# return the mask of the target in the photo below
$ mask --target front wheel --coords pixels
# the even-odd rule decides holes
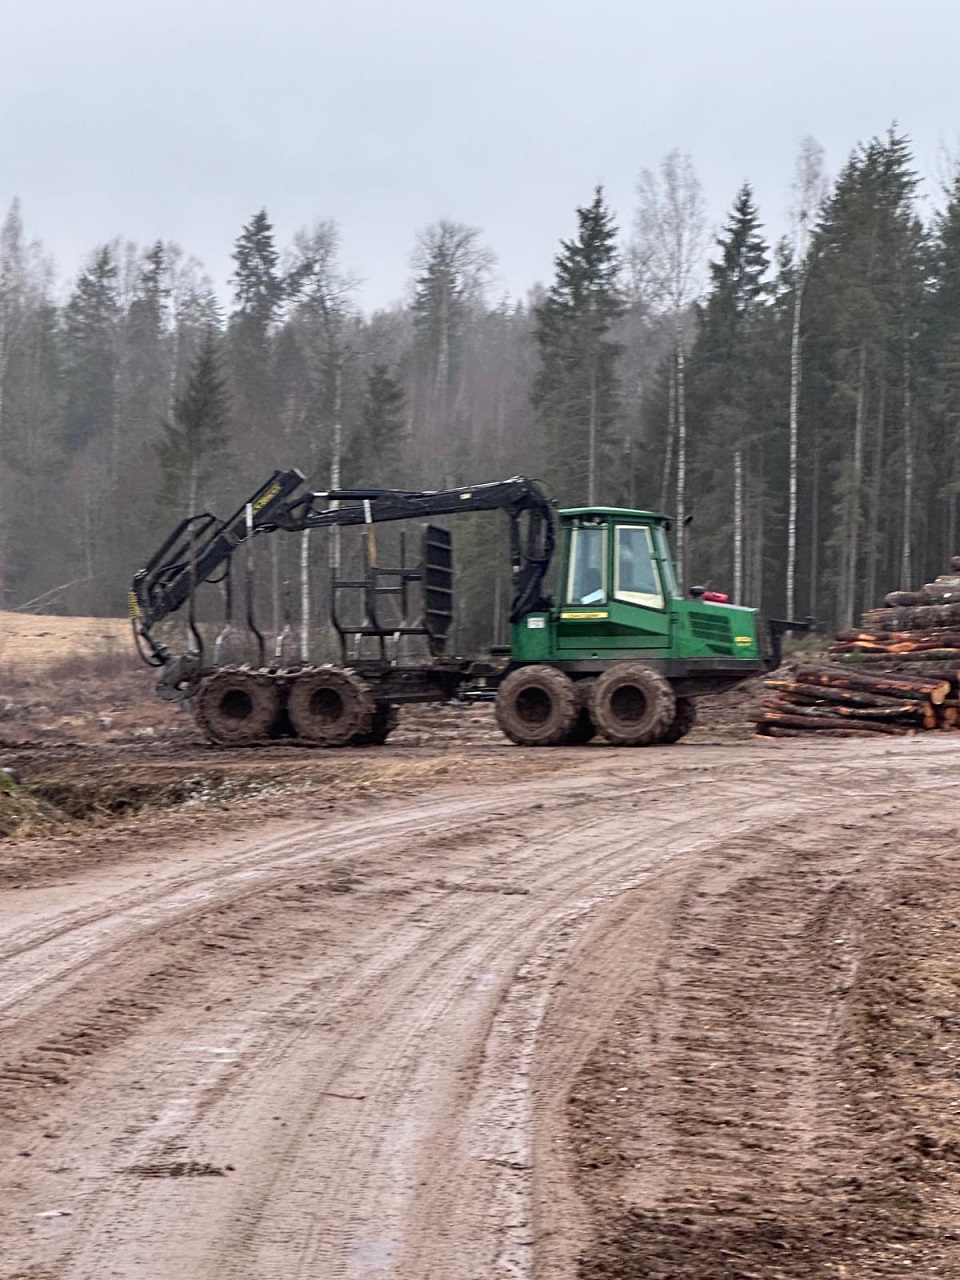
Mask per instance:
[[[601,735],[615,746],[646,746],[663,739],[676,714],[676,698],[668,681],[658,672],[642,663],[623,661],[612,665],[597,678],[592,695],[590,709],[593,721]]]
[[[573,683],[563,672],[545,665],[535,664],[519,668],[507,675],[498,687],[495,704],[495,715],[502,732],[516,744],[527,746],[556,746],[566,741],[576,721],[580,710]]]

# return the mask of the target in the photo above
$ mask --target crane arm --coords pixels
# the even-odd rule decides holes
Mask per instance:
[[[536,482],[519,476],[496,482],[437,491],[417,491],[386,489],[340,489],[294,496],[306,479],[298,470],[277,471],[226,521],[207,513],[182,521],[134,578],[129,599],[136,637],[146,662],[160,666],[171,659],[168,650],[152,636],[152,628],[190,600],[198,585],[211,580],[226,566],[237,548],[255,534],[428,518],[476,511],[505,510],[511,518],[510,550],[514,595],[511,617],[514,621],[542,604],[542,584],[554,550],[553,508]],[[526,531],[521,529],[520,517],[528,514]]]

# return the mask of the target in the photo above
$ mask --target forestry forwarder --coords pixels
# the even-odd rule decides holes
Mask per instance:
[[[671,521],[663,514],[598,507],[555,511],[537,484],[522,477],[447,491],[339,490],[293,496],[305,481],[300,471],[278,471],[227,521],[208,514],[183,521],[133,580],[131,610],[137,648],[147,664],[165,668],[156,689],[167,700],[189,700],[208,739],[224,745],[247,745],[285,736],[316,746],[380,745],[396,723],[396,705],[457,697],[493,698],[498,725],[514,743],[533,746],[585,743],[599,733],[611,743],[628,747],[677,742],[694,725],[696,696],[716,692],[778,665],[781,633],[807,623],[770,622],[770,655],[761,654],[756,611],[709,600],[698,587],[681,595],[667,536]],[[331,576],[331,621],[340,638],[341,665],[286,662],[281,651],[292,630],[288,619],[270,662],[253,612],[253,535],[349,525],[366,525],[365,576],[358,580]],[[446,529],[426,525],[421,565],[388,569],[377,565],[374,525],[386,521],[415,520],[497,509],[509,514],[513,592],[509,661],[496,666],[443,656],[454,609],[451,540]],[[234,629],[231,571],[234,552],[247,543],[246,628],[257,644],[258,661],[252,666],[220,664],[221,641]],[[193,608],[198,587],[206,581],[223,583],[227,614],[209,661]],[[176,656],[152,633],[156,625],[186,604],[195,647]],[[544,597],[542,588],[555,546],[557,516],[561,535],[557,604]],[[345,622],[340,600],[352,592],[363,601],[363,621],[357,626]],[[420,637],[430,656],[413,662],[401,659],[405,637]],[[347,657],[372,641],[378,656]]]

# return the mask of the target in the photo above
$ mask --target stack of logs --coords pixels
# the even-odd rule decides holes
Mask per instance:
[[[885,597],[884,607],[865,612],[860,630],[841,632],[827,649],[829,666],[801,666],[790,676],[776,675],[765,682],[770,694],[754,717],[759,735],[766,737],[797,736],[811,731],[834,736],[908,735],[923,730],[957,730],[960,722],[960,556],[951,561],[952,574],[945,575],[915,591],[894,591]]]

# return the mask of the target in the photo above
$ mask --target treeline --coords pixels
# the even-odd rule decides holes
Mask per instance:
[[[820,148],[808,141],[800,152],[790,235],[771,245],[748,183],[742,187],[715,242],[706,239],[702,192],[689,159],[674,152],[639,181],[636,207],[621,228],[598,188],[556,254],[554,280],[521,302],[495,298],[495,258],[476,229],[442,220],[420,234],[413,249],[409,298],[368,316],[356,304],[357,283],[341,263],[337,226],[322,221],[280,247],[265,210],[254,215],[235,240],[231,304],[226,313],[200,264],[171,243],[101,245],[82,267],[65,297],[42,248],[29,240],[15,202],[0,231],[0,607],[115,614],[122,609],[130,574],[181,515],[210,508],[224,513],[277,466],[299,466],[314,486],[375,484],[427,488],[495,479],[519,472],[542,477],[560,503],[641,506],[671,511],[684,575],[777,615],[813,613],[826,627],[850,623],[886,591],[935,577],[955,551],[960,480],[960,173],[932,218],[923,219],[908,140],[893,132],[856,148],[832,185],[825,180]],[[493,536],[465,521],[459,559],[463,586],[457,643],[478,646],[492,639]]]

